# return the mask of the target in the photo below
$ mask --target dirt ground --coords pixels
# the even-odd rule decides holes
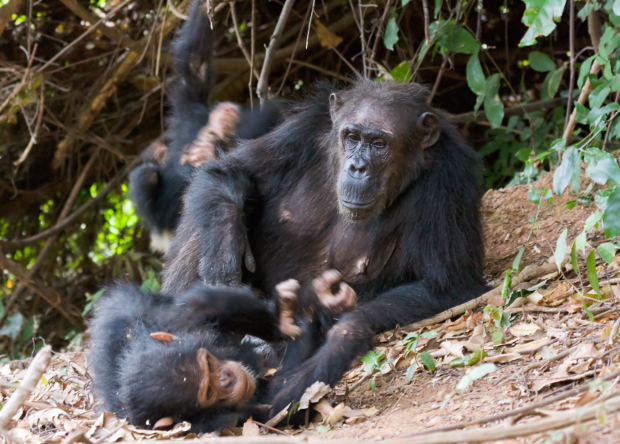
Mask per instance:
[[[498,327],[493,317],[483,313],[483,307],[418,331],[426,332],[409,354],[403,339],[409,331],[400,328],[377,336],[377,352],[386,355],[372,373],[367,372],[364,363],[355,367],[319,402],[306,427],[299,429],[284,428],[274,431],[251,421],[224,434],[239,434],[246,438],[268,434],[274,441],[281,436],[289,436],[291,440],[341,439],[349,442],[379,441],[394,438],[403,443],[484,441],[503,442],[620,442],[620,286],[620,255],[612,263],[596,262],[602,298],[598,299],[589,285],[581,262],[581,276],[565,263],[561,274],[556,271],[533,279],[524,287],[543,284],[526,298],[519,298],[506,312],[505,323]],[[84,354],[78,353],[55,353],[34,395],[29,398],[13,418],[11,431],[0,433],[0,439],[29,443],[85,442],[94,443],[148,439],[193,439],[186,424],[178,424],[166,431],[138,430],[110,414],[98,412],[89,388],[90,384]],[[482,211],[485,223],[486,255],[485,275],[491,283],[499,284],[521,245],[526,247],[521,264],[540,265],[552,257],[557,237],[567,227],[569,243],[583,228],[584,221],[595,209],[594,204],[578,205],[570,211],[563,210],[565,204],[576,196],[556,197],[552,203],[544,202],[536,219],[537,205],[527,201],[528,186],[517,186],[509,189],[490,191],[485,195]],[[3,405],[24,375],[27,362],[16,361],[0,367],[0,394]],[[483,364],[459,367],[450,364],[459,357],[481,354],[484,350]],[[602,232],[596,231],[588,236],[588,250],[602,241]],[[433,357],[436,368],[432,372],[424,366],[425,353]],[[547,175],[536,184],[536,188],[551,188],[551,176]],[[484,376],[474,374],[483,367],[490,372]],[[413,362],[418,363],[415,373],[409,368]],[[444,435],[429,434],[443,429]],[[450,424],[454,430],[444,430]]]

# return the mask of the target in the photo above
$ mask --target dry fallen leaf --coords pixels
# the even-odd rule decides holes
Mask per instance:
[[[315,406],[315,410],[321,414],[322,420],[322,424],[331,425],[335,424],[344,418],[345,407],[344,403],[339,403],[336,407],[332,407],[330,403],[326,400],[322,400]]]
[[[440,345],[441,348],[445,350],[450,354],[457,357],[463,357],[463,344],[462,342],[454,341],[443,341]]]
[[[484,360],[485,362],[502,363],[508,362],[519,359],[523,359],[523,357],[518,353],[507,353],[503,354],[500,354],[492,356],[487,356]]]
[[[335,34],[331,31],[325,26],[317,19],[315,19],[316,32],[321,46],[326,47],[331,49],[336,47],[343,41],[342,37]]]
[[[521,322],[510,327],[509,330],[512,335],[518,337],[526,337],[531,336],[538,332],[541,328],[540,326],[534,323],[529,323]]]
[[[249,437],[255,437],[260,435],[260,429],[258,425],[254,422],[252,418],[250,418],[244,423],[242,431],[242,436]]]
[[[530,353],[535,351],[539,349],[548,343],[549,339],[545,337],[534,341],[518,344],[513,347],[509,347],[505,349],[505,353]]]
[[[298,409],[300,410],[307,409],[311,403],[316,403],[329,393],[330,393],[331,387],[322,382],[317,381],[306,389],[300,400]]]
[[[567,357],[563,361],[556,369],[551,376],[539,379],[534,382],[532,386],[532,390],[539,391],[546,387],[559,382],[578,380],[588,375],[588,373],[586,373],[593,361],[592,357],[597,356],[598,352],[593,342],[585,342],[578,345],[576,349]]]

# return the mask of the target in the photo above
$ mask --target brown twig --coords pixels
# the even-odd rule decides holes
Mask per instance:
[[[520,115],[526,114],[530,112],[552,108],[563,103],[564,99],[558,98],[536,101],[507,108],[505,108],[504,114],[505,116]],[[453,123],[458,124],[468,123],[473,121],[486,120],[485,114],[480,112],[468,112],[449,116],[449,120]]]
[[[480,296],[467,302],[451,308],[440,313],[430,318],[410,324],[404,327],[404,330],[410,331],[415,330],[438,323],[462,314],[468,310],[472,310],[492,299],[501,296],[501,287],[497,287]],[[512,280],[512,285],[515,286],[533,279],[550,273],[557,269],[554,263],[545,263],[539,266],[528,266],[523,269],[519,275]]]
[[[429,25],[430,21],[429,16],[429,10],[427,0],[422,0],[422,4],[424,23],[424,30],[425,40],[427,44],[430,43],[430,38]]]
[[[76,318],[64,309],[61,296],[52,288],[35,278],[29,276],[26,270],[21,265],[7,257],[0,247],[0,266],[13,275],[24,285],[36,294],[42,298],[72,324],[76,326],[81,327],[83,323],[81,318]]]
[[[69,216],[52,227],[27,238],[22,239],[4,240],[0,240],[0,248],[12,249],[20,248],[47,238],[60,232],[65,228],[77,220],[80,215],[91,208],[101,200],[106,194],[120,183],[128,173],[131,170],[142,160],[138,157],[128,164],[104,187],[100,191],[97,195],[85,203]]]
[[[308,20],[308,36],[306,42],[308,41],[309,36],[309,32],[311,28],[311,23],[312,15],[314,11],[314,2],[311,2],[307,10],[299,30],[297,36],[294,47],[288,62],[287,67],[280,83],[280,85],[276,93],[276,96],[279,96],[284,86],[292,65],[295,60],[295,56],[299,42],[303,33],[303,24]]]
[[[437,91],[446,65],[448,61],[448,56],[446,55],[443,60],[432,88],[431,92],[427,98],[427,102],[429,105],[432,101]]]
[[[569,90],[566,107],[565,124],[565,128],[567,127],[570,118],[572,103],[573,90],[574,86],[575,64],[574,32],[575,23],[574,12],[574,0],[570,0],[569,13],[569,43],[570,65]]]
[[[51,357],[51,346],[47,345],[40,349],[33,359],[28,368],[23,379],[15,391],[0,411],[0,429],[6,430],[8,425],[13,417],[26,400],[30,393],[34,391],[38,382],[50,363]]]
[[[588,31],[595,50],[597,52],[600,40],[601,27],[600,22],[597,16],[597,12],[593,10],[588,17]],[[573,133],[576,123],[576,117],[577,111],[575,107],[572,112],[568,121],[564,129],[562,137],[567,145]],[[588,76],[585,82],[577,100],[579,104],[583,105],[586,101],[593,89],[593,87]],[[593,60],[589,74],[592,75],[597,75],[602,67],[594,60]],[[558,164],[561,160],[561,152],[559,152],[560,158]]]
[[[33,131],[30,138],[29,142],[24,150],[18,159],[13,163],[16,168],[24,162],[28,156],[32,148],[36,142],[37,136],[39,132],[42,121],[43,114],[44,110],[44,83],[42,82],[40,86],[40,94],[39,101],[37,105],[37,120]]]
[[[279,40],[295,0],[286,0],[283,7],[275,27],[268,46],[265,53],[265,56],[257,85],[257,94],[262,104],[267,98],[268,79],[276,50],[279,44]]]
[[[94,164],[100,150],[97,150],[90,158],[85,166],[82,170],[63,206],[57,219],[56,224],[62,222],[64,218],[66,218],[86,178],[88,173]],[[47,253],[57,238],[57,234],[48,238],[39,253],[33,265],[28,271],[28,277],[31,278],[37,274],[47,255]],[[25,286],[19,285],[15,290],[5,304],[5,316],[8,315],[10,308],[19,297]]]
[[[234,1],[230,3],[230,8],[233,25],[234,32],[236,37],[237,43],[243,54],[247,62],[251,67],[251,73],[253,73],[255,78],[258,80],[259,74],[257,70],[252,68],[252,63],[250,55],[247,50],[240,35],[238,22],[235,5]]]
[[[124,2],[118,5],[111,10],[103,17],[98,20],[89,27],[79,36],[70,43],[66,45],[57,53],[51,58],[41,66],[37,68],[37,72],[42,72],[50,65],[57,60],[60,56],[64,54],[71,48],[91,33],[95,31],[101,24],[109,20],[117,12],[127,5],[131,0],[125,0]]]
[[[77,140],[89,129],[96,117],[106,104],[108,98],[116,92],[116,85],[125,78],[134,67],[140,62],[143,54],[139,51],[131,50],[118,64],[113,73],[108,76],[106,81],[98,90],[97,94],[84,105],[78,114],[80,116],[76,125],[70,133],[58,144],[52,164],[54,168],[59,168],[70,153]],[[167,34],[175,28],[180,19],[173,17],[162,25],[162,34]],[[148,47],[152,33],[150,33],[145,38],[140,41],[140,47],[145,49]],[[117,7],[105,17],[109,16]]]

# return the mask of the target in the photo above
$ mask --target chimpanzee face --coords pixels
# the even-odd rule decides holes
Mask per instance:
[[[379,214],[396,198],[404,188],[404,181],[409,181],[422,162],[424,149],[436,142],[439,133],[436,116],[429,112],[421,112],[409,105],[384,102],[371,98],[347,99],[340,105],[332,94],[332,114],[337,136],[337,148],[339,152],[340,168],[338,180],[338,193],[340,213],[353,220],[363,220]]]

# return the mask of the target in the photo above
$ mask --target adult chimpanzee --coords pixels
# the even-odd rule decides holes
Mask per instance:
[[[251,139],[266,133],[281,120],[280,108],[274,103],[265,103],[260,109],[241,111],[238,106],[229,102],[221,103],[212,108],[207,103],[214,79],[212,33],[209,20],[204,9],[204,2],[196,1],[189,11],[189,18],[181,29],[179,35],[174,44],[175,61],[174,68],[178,80],[172,91],[172,114],[170,118],[166,144],[157,143],[157,147],[147,150],[143,156],[145,163],[135,169],[130,176],[130,194],[139,215],[151,232],[153,249],[165,250],[180,217],[182,196],[196,167],[235,147],[238,139]]]
[[[181,292],[199,278],[207,284],[239,285],[244,282],[272,296],[275,283],[292,277],[301,283],[299,320],[305,332],[288,346],[284,371],[278,372],[271,384],[274,412],[299,396],[316,380],[334,385],[351,364],[352,360],[370,347],[374,333],[425,318],[484,292],[481,274],[483,250],[479,214],[479,159],[440,112],[426,105],[427,90],[419,85],[364,80],[338,93],[324,86],[276,129],[259,139],[246,142],[224,158],[203,167],[194,178],[186,194],[184,212],[167,258],[163,286],[169,293]],[[327,333],[331,322],[306,322],[318,309],[313,291],[307,291],[310,279],[330,267],[338,270],[359,296],[359,308],[343,316]]]
[[[267,393],[265,371],[279,366],[285,339],[299,335],[301,331],[293,322],[299,284],[293,279],[277,285],[278,300],[276,306],[257,298],[250,288],[207,287],[199,283],[175,298],[162,294],[145,292],[130,284],[118,284],[107,289],[96,307],[91,326],[91,341],[90,364],[96,397],[103,401],[103,407],[139,426],[157,428],[163,423],[190,421],[195,432],[207,432],[234,425],[239,420],[250,416],[266,421],[268,410],[262,402]],[[319,301],[333,317],[355,308],[356,296],[351,287],[341,282],[340,274],[332,270],[324,273],[313,281]],[[268,342],[240,340],[245,333],[261,338]],[[337,284],[340,290],[333,295],[331,288]]]

